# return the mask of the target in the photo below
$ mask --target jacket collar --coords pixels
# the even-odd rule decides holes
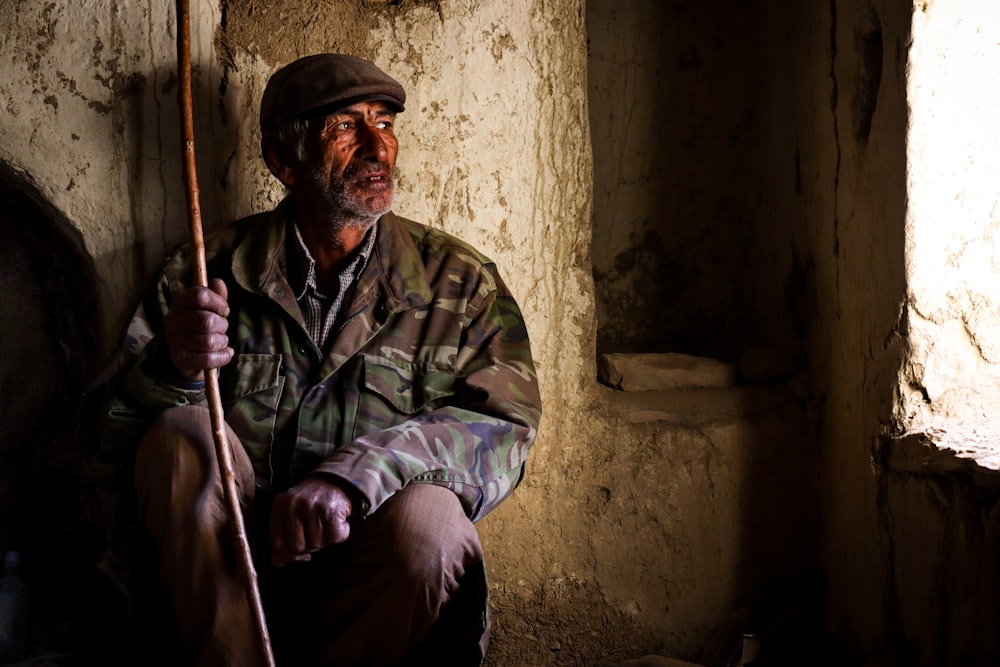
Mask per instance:
[[[432,300],[432,292],[424,271],[421,252],[417,246],[413,225],[390,212],[380,218],[372,254],[355,287],[353,301],[369,303],[381,296],[390,312],[398,312],[409,308],[427,305]],[[235,281],[246,290],[266,296],[279,304],[298,320],[302,319],[294,293],[289,283],[285,241],[292,204],[291,198],[286,196],[271,213],[260,216],[260,223],[252,226],[233,252],[232,271]]]

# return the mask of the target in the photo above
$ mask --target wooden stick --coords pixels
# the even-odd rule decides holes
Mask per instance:
[[[274,667],[275,663],[243,516],[241,509],[231,452],[226,432],[218,378],[218,368],[205,369],[206,391],[217,458],[223,483],[225,499],[228,507],[242,567],[246,580],[248,603],[252,609],[261,649],[267,667]],[[201,217],[195,160],[190,48],[190,20],[187,0],[177,0],[179,87],[178,97],[180,109],[184,156],[183,167],[195,262],[196,284],[204,287],[208,286],[207,264]]]

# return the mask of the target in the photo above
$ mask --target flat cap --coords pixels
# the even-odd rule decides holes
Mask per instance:
[[[298,59],[282,67],[271,76],[263,93],[260,110],[260,125],[262,129],[274,129],[294,119],[321,117],[358,102],[379,100],[385,102],[399,112],[404,110],[405,92],[402,86],[371,62],[345,54],[317,54]]]

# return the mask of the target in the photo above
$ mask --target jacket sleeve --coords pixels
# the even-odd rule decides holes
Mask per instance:
[[[159,413],[173,406],[205,403],[204,383],[187,383],[173,373],[166,356],[167,351],[160,343],[156,333],[163,331],[163,319],[168,309],[172,293],[172,283],[164,272],[135,310],[109,366],[106,395],[97,415],[97,448],[90,462],[90,473],[99,481],[105,477],[109,482],[123,473],[141,436]]]
[[[473,308],[458,347],[453,394],[443,406],[423,413],[390,428],[365,435],[339,448],[315,471],[348,481],[363,497],[361,513],[366,516],[408,483],[432,483],[450,488],[458,495],[468,516],[475,521],[485,516],[512,492],[522,478],[529,449],[535,438],[541,415],[541,402],[526,328],[520,309],[496,273],[491,276],[493,286]]]

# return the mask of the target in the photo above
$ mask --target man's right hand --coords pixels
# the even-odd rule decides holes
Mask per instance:
[[[165,319],[165,339],[174,369],[180,377],[190,382],[204,381],[204,369],[221,367],[230,362],[235,352],[228,344],[227,336],[229,307],[227,301],[228,291],[224,282],[217,278],[210,281],[210,289],[198,286],[187,289],[176,296]]]
[[[353,513],[353,503],[347,492],[336,483],[323,477],[307,477],[301,482],[275,497],[271,510],[270,533],[273,565],[280,567],[292,562],[309,561],[313,553],[329,545],[346,541],[350,534],[349,520]]]

